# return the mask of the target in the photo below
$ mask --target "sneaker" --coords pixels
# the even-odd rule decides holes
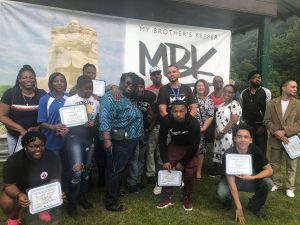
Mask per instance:
[[[39,213],[38,216],[41,221],[48,222],[52,220],[50,219],[52,219],[50,214],[49,211],[46,211]]]
[[[246,205],[247,210],[248,210],[254,214],[257,218],[263,218],[267,216],[264,214],[259,210],[258,211],[253,209],[250,205],[249,202],[247,206]]]
[[[158,186],[156,185],[158,184],[156,184],[153,190],[154,195],[160,195],[162,190],[162,187]]]
[[[183,206],[184,210],[188,211],[192,211],[193,209],[193,207],[190,200],[190,196],[186,195],[185,195],[183,199]]]
[[[161,209],[163,208],[167,208],[169,206],[174,205],[174,202],[171,197],[164,197],[161,201],[157,206],[157,208]]]
[[[287,189],[286,191],[286,195],[291,198],[294,198],[295,196],[294,191],[290,189]]]
[[[89,209],[93,208],[93,204],[87,200],[86,196],[80,196],[78,200],[79,205],[80,205],[85,209]]]
[[[131,193],[137,193],[135,194],[139,193],[139,189],[137,185],[130,185],[132,186],[128,186],[128,192]]]
[[[7,225],[17,225],[21,224],[21,220],[19,219],[8,219],[6,222]]]
[[[271,188],[271,192],[274,192],[278,190],[280,188],[276,185],[275,185]]]
[[[215,170],[214,170],[210,172],[209,175],[210,177],[214,178],[220,174]]]

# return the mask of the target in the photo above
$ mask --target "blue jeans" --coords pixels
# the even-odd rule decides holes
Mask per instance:
[[[71,203],[75,203],[79,195],[84,195],[88,192],[89,171],[88,169],[80,168],[81,167],[90,166],[92,159],[94,151],[94,145],[92,140],[88,140],[74,135],[69,135],[67,138],[67,150],[69,165],[70,176],[69,183],[69,200]],[[80,167],[78,168],[75,167]]]
[[[141,183],[141,178],[144,170],[145,160],[145,155],[147,144],[146,138],[141,140],[139,140],[138,144],[129,162],[128,167],[128,176],[127,180],[128,186],[132,186],[138,184],[136,183]]]
[[[15,150],[19,137],[15,137],[12,135],[8,133],[7,132],[7,136],[8,152],[10,157],[13,153],[14,153],[17,151]]]
[[[118,199],[120,188],[122,177],[124,173],[125,169],[135,150],[137,146],[138,142],[138,137],[133,139],[127,139],[120,141],[112,141],[112,151],[106,151],[106,197],[105,195],[106,201],[106,207],[112,207],[118,204]]]
[[[265,204],[267,197],[268,194],[273,186],[273,182],[270,178],[266,178],[257,180],[249,181],[245,181],[238,178],[236,178],[236,182],[237,190],[243,192],[255,192],[255,193],[252,198],[250,198],[248,205],[253,211],[259,211],[264,204]],[[221,202],[223,203],[230,204],[232,201],[232,197],[226,178],[222,178],[219,183],[217,187],[217,195]]]

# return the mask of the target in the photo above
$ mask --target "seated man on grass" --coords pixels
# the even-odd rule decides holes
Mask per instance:
[[[20,213],[22,208],[27,208],[30,204],[26,191],[27,189],[46,184],[59,179],[61,173],[61,169],[60,161],[57,155],[51,151],[45,151],[45,136],[39,132],[29,131],[22,138],[22,143],[23,149],[9,157],[5,163],[3,169],[3,181],[4,185],[3,192],[0,196],[0,206],[6,215],[8,216],[7,225],[17,225],[21,224]],[[40,220],[47,222],[51,220],[51,216],[47,210],[38,214]]]
[[[253,175],[236,175],[238,176],[228,175],[224,176],[220,181],[217,187],[217,194],[222,203],[224,208],[230,209],[233,198],[236,208],[236,213],[235,220],[244,225],[245,219],[243,209],[239,196],[239,192],[255,192],[248,202],[247,207],[248,210],[258,217],[262,217],[261,208],[266,203],[267,196],[273,185],[273,181],[269,178],[273,172],[272,168],[265,156],[259,148],[252,144],[252,135],[253,135],[251,127],[245,124],[239,124],[233,131],[235,146],[232,147],[226,150],[223,160],[223,164],[226,169],[226,154],[250,154],[252,157],[252,161]]]

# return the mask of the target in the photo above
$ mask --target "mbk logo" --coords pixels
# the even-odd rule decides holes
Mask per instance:
[[[197,48],[193,45],[191,45],[191,51],[190,51],[184,47],[177,44],[169,43],[161,43],[153,56],[150,55],[146,45],[141,41],[139,41],[139,54],[140,64],[139,72],[144,75],[146,75],[145,66],[146,68],[146,59],[150,66],[156,66],[161,60],[163,65],[163,71],[166,75],[168,65],[172,64],[177,66],[181,71],[181,77],[186,77],[192,75],[197,81],[198,77],[198,74],[206,75],[211,76],[215,76],[209,72],[201,71],[200,68],[218,51],[214,48],[212,48],[208,51],[202,56],[198,60],[197,52]],[[176,54],[178,50],[184,51],[182,58],[178,59]],[[185,66],[191,59],[191,67]],[[168,47],[169,49],[169,59],[168,56]]]
[[[170,96],[170,104],[174,102],[175,101],[179,101],[177,100],[185,102],[187,101],[185,101],[186,97],[187,96],[183,95],[181,96],[177,96],[179,97],[173,96],[175,97]]]

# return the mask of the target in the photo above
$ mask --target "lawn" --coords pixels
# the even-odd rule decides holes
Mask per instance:
[[[25,209],[23,213],[24,224],[47,224],[74,225],[79,224],[90,225],[97,224],[121,225],[164,224],[180,225],[184,224],[191,225],[222,225],[235,224],[234,219],[235,211],[233,209],[229,211],[223,210],[216,198],[216,186],[218,179],[207,177],[209,167],[204,170],[204,179],[196,182],[195,191],[193,195],[193,211],[187,212],[183,210],[181,202],[181,193],[179,189],[176,190],[176,204],[165,209],[156,209],[156,205],[160,199],[160,196],[154,196],[152,192],[153,186],[150,184],[138,194],[131,194],[121,199],[130,207],[126,212],[118,213],[106,211],[104,207],[104,189],[94,186],[89,196],[94,205],[93,209],[86,211],[79,207],[81,217],[75,220],[69,217],[66,212],[66,203],[57,212],[57,219],[49,223],[38,222],[33,216],[29,216]],[[249,212],[245,210],[246,224],[259,225],[295,225],[300,224],[300,208],[299,204],[300,192],[298,188],[295,193],[297,198],[291,199],[286,197],[284,191],[279,191],[274,193],[270,193],[266,204],[262,211],[266,214],[266,218],[258,219]],[[243,193],[241,195],[244,207],[246,205],[249,194]],[[1,211],[0,216],[0,224],[5,224],[5,217]],[[297,180],[297,186],[300,186],[300,179],[298,175]],[[0,164],[0,169],[2,172],[2,164]]]

